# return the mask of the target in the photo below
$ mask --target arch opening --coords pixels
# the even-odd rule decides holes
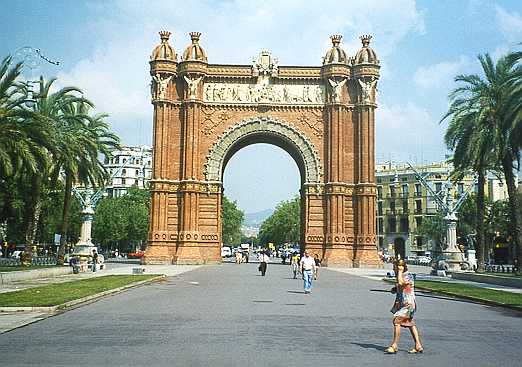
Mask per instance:
[[[275,145],[286,151],[295,161],[299,169],[301,176],[301,184],[310,183],[319,183],[321,178],[322,173],[318,154],[312,142],[301,132],[296,128],[287,123],[268,117],[261,117],[243,121],[233,126],[223,134],[213,146],[207,158],[207,162],[205,165],[205,177],[207,181],[218,182],[223,183],[223,178],[224,168],[232,156],[241,149],[247,146],[258,143],[265,143]]]

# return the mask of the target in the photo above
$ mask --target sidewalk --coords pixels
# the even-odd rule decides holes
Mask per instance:
[[[414,265],[409,265],[408,267],[411,272],[416,274],[416,279],[421,280],[426,280],[450,283],[464,284],[484,288],[503,291],[513,293],[518,293],[522,294],[522,288],[509,287],[485,283],[462,280],[458,280],[447,277],[430,276],[431,267]],[[393,270],[392,264],[384,264],[384,269],[366,268],[325,268],[327,269],[365,278],[380,281],[386,277],[387,273]]]
[[[132,274],[132,269],[137,267],[145,269],[144,274],[163,274],[167,276],[175,276],[190,271],[200,266],[182,265],[149,265],[127,264],[119,264],[115,266],[109,263],[107,269],[95,272],[90,271],[77,274],[71,274],[47,278],[33,279],[5,284],[0,287],[0,294],[10,292],[51,284],[61,283],[78,280],[110,275],[128,275]],[[0,334],[41,320],[54,315],[53,312],[30,311],[26,312],[0,312]]]

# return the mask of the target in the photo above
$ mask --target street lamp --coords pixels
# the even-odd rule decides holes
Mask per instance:
[[[42,60],[49,64],[55,65],[56,66],[60,65],[60,61],[54,61],[50,59],[43,55],[40,49],[27,46],[25,46],[16,50],[13,57],[16,62],[22,62],[22,69],[26,68],[30,70],[30,79],[34,79],[33,75],[34,71],[42,64]],[[26,83],[27,93],[26,97],[24,101],[25,106],[32,109],[36,104],[38,96],[34,93],[33,88],[33,84],[39,83],[39,81],[27,80]]]

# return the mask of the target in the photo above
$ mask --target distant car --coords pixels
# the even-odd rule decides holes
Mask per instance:
[[[232,256],[232,252],[231,248],[227,246],[223,246],[221,249],[221,257],[230,257]]]
[[[144,256],[144,251],[135,251],[137,252],[132,252],[128,253],[127,257],[130,258],[140,258]]]

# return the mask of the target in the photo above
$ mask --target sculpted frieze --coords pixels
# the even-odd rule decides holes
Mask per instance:
[[[299,104],[320,105],[324,103],[325,99],[325,90],[324,86],[317,84],[300,85],[290,84],[277,84],[261,83],[253,84],[231,83],[216,83],[210,82],[204,84],[204,93],[203,98],[204,102],[217,103],[251,104],[256,103],[287,104]]]

